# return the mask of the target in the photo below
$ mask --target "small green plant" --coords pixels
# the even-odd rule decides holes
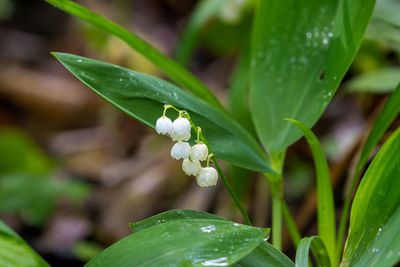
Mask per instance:
[[[195,176],[200,187],[215,185],[219,175],[249,225],[241,225],[208,213],[189,210],[171,210],[131,225],[133,234],[117,242],[93,258],[86,266],[308,266],[312,249],[317,266],[392,266],[400,261],[399,225],[400,221],[399,167],[400,163],[400,129],[396,130],[381,148],[366,171],[357,190],[358,182],[370,155],[400,110],[400,85],[391,95],[364,144],[342,212],[337,230],[334,204],[328,164],[318,139],[310,129],[317,121],[333,96],[356,54],[370,20],[375,4],[375,0],[333,0],[325,1],[287,0],[233,1],[233,9],[229,0],[202,0],[190,20],[177,54],[181,64],[187,63],[199,36],[199,28],[211,17],[219,17],[233,25],[239,20],[254,17],[252,27],[241,41],[241,59],[232,78],[230,93],[231,113],[225,109],[211,91],[181,65],[161,53],[144,41],[124,28],[69,0],[45,0],[51,4],[121,39],[156,65],[171,78],[173,83],[145,74],[136,72],[114,65],[75,55],[60,53],[52,53],[68,70],[93,91],[127,114],[177,141],[170,152],[174,159],[183,159],[183,172]],[[287,147],[304,135],[309,144],[314,158],[317,181],[318,205],[318,236],[301,238],[283,198],[283,169]],[[253,227],[243,207],[220,167],[217,158],[236,166],[262,173],[268,181],[272,199],[272,245],[268,244],[269,229]],[[280,251],[282,246],[281,236],[283,219],[287,224],[293,241],[297,248],[295,264]],[[351,211],[348,235],[344,245],[350,207]],[[171,111],[178,112],[178,117],[173,121],[167,117],[176,116]],[[211,158],[217,169],[208,166]],[[207,167],[202,169],[200,161],[205,160]],[[356,191],[352,206],[352,194]]]

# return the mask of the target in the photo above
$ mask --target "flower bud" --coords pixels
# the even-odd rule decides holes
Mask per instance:
[[[199,173],[196,177],[196,180],[199,186],[203,187],[216,185],[218,178],[218,174],[215,168],[211,167],[205,167],[207,168],[202,168]]]
[[[201,165],[199,161],[198,160],[194,161],[192,161],[188,159],[184,159],[182,163],[182,168],[186,175],[192,175],[196,176],[200,171],[201,169]]]
[[[189,133],[190,135],[191,125],[188,119],[182,117],[178,117],[173,123],[173,132],[178,136],[180,136]]]
[[[182,158],[183,159],[187,159],[189,156],[190,151],[190,147],[189,143],[185,142],[178,142],[172,147],[171,152],[171,156],[176,159],[178,160]]]
[[[206,145],[204,144],[197,144],[192,147],[191,146],[190,155],[190,159],[194,161],[197,160],[203,161],[207,159],[208,153],[208,149]]]
[[[162,134],[164,135],[172,131],[173,125],[172,121],[167,117],[163,116],[159,118],[156,123],[156,130],[158,134]]]

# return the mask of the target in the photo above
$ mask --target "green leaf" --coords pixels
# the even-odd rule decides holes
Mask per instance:
[[[182,66],[161,53],[139,37],[119,25],[114,23],[78,4],[68,0],[44,0],[47,2],[58,8],[87,22],[119,38],[126,43],[132,48],[156,65],[172,79],[183,87],[197,96],[203,99],[224,112],[225,111],[213,93],[195,77]]]
[[[229,87],[229,108],[233,117],[243,126],[251,133],[255,136],[255,131],[253,122],[251,116],[249,104],[249,97],[250,75],[250,57],[249,52],[247,49],[235,67],[231,80]]]
[[[310,128],[322,114],[332,97],[355,55],[359,47],[373,10],[375,0],[329,0],[325,1],[313,0],[272,0],[270,1],[258,1],[257,9],[254,23],[251,71],[250,106],[258,135],[269,153],[278,154],[301,136],[301,132],[282,118],[292,118],[302,122]]]
[[[25,173],[15,173],[11,174],[0,175],[0,214],[19,214],[28,224],[39,225],[43,224],[53,212],[56,206],[57,198],[62,197],[69,199],[74,199],[81,202],[88,194],[89,190],[87,185],[81,182],[61,181],[56,180],[48,175],[36,175]]]
[[[393,68],[386,68],[364,73],[351,79],[346,85],[349,92],[359,92],[382,93],[386,93],[391,91],[396,87],[400,80],[400,68],[396,68],[392,67]]]
[[[307,126],[300,122],[292,119],[285,119],[293,123],[301,130],[310,146],[313,156],[316,170],[317,184],[318,207],[317,211],[318,221],[318,233],[326,246],[333,266],[336,266],[337,257],[336,254],[335,225],[335,211],[333,198],[333,194],[328,163],[321,146],[317,138],[311,130]]]
[[[313,253],[318,266],[327,267],[331,266],[329,259],[328,253],[322,239],[317,236],[308,237],[304,238],[300,241],[299,245],[296,251],[296,267],[309,267],[309,252],[311,247]]]
[[[37,254],[13,231],[0,220],[0,266],[7,266],[46,267],[50,266]]]
[[[171,265],[182,266],[226,266],[234,263],[250,253],[256,247],[263,241],[263,233],[259,228],[236,224],[228,221],[220,220],[196,219],[190,219],[186,220],[174,220],[148,228],[133,234],[119,241],[103,251],[89,262],[86,266],[167,266]]]
[[[398,115],[400,111],[400,83],[394,91],[387,101],[384,107],[374,125],[365,143],[361,153],[360,158],[357,164],[355,172],[352,179],[352,183],[350,191],[351,193],[347,195],[340,222],[339,226],[338,235],[338,247],[342,246],[344,235],[350,204],[352,194],[357,184],[359,177],[365,166],[371,153],[378,143],[388,128],[394,120]]]
[[[398,128],[394,134],[387,140],[374,159],[365,174],[356,193],[352,207],[350,219],[349,233],[344,252],[342,263],[346,266],[392,266],[399,262],[400,258],[399,226],[400,220],[400,196],[399,192],[400,184],[399,174],[400,168],[400,128]]]
[[[50,171],[53,166],[53,163],[30,137],[20,130],[12,128],[3,128],[0,132],[0,154],[0,174],[19,172],[23,172],[35,174],[42,174]]]
[[[263,242],[248,255],[241,260],[233,266],[238,267],[261,267],[259,266],[268,267],[290,267],[295,265],[290,259],[277,249],[267,242]]]
[[[190,59],[197,41],[199,37],[199,33],[202,26],[203,26],[211,19],[218,15],[222,6],[223,6],[226,0],[203,0],[198,2],[198,3],[191,15],[185,28],[180,41],[179,44],[176,55],[177,61],[183,65],[186,65]]]
[[[248,267],[255,266],[294,266],[293,262],[292,262],[281,252],[273,247],[273,246],[266,242],[261,242],[259,246],[255,249],[248,255],[233,266],[244,266]],[[165,212],[161,213],[139,222],[130,224],[132,231],[136,232],[161,224],[176,220],[203,219],[219,220],[228,221],[227,219],[208,213],[199,211],[191,210],[172,210]],[[264,233],[264,240],[266,233],[266,229],[261,229]],[[269,231],[268,234],[269,237]]]
[[[380,19],[389,23],[395,26],[400,27],[400,17],[399,15],[400,5],[399,1],[395,0],[380,0],[378,1],[377,2],[376,7],[373,13],[373,17],[376,18]]]
[[[175,220],[192,219],[202,219],[223,220],[228,221],[227,219],[208,213],[194,210],[184,209],[175,209],[177,210],[172,210],[160,213],[156,215],[139,222],[135,223],[130,223],[130,227],[133,232],[138,232],[147,228],[160,224]]]
[[[258,171],[271,172],[263,152],[253,137],[234,120],[207,103],[189,94],[167,82],[152,76],[131,71],[118,66],[74,55],[61,53],[54,53],[57,59],[79,79],[91,89],[108,101],[126,113],[153,128],[157,119],[162,115],[163,105],[167,103],[188,111],[193,122],[202,128],[202,132],[208,141],[216,156],[233,164]],[[194,140],[194,134],[191,139]]]
[[[392,94],[387,101],[384,107],[374,125],[364,145],[356,170],[356,177],[360,174],[367,161],[369,156],[390,125],[391,125],[394,120],[398,115],[400,111],[400,83],[398,85]]]

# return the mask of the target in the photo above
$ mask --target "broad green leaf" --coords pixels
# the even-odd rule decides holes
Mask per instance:
[[[160,224],[175,220],[194,219],[202,219],[223,220],[228,221],[227,219],[208,213],[204,212],[186,209],[175,209],[177,210],[172,210],[160,213],[156,215],[139,222],[135,223],[130,223],[130,227],[133,232],[138,232],[147,228]]]
[[[249,103],[249,97],[250,75],[250,56],[247,49],[239,61],[236,66],[233,74],[231,80],[229,88],[229,109],[233,117],[252,134],[255,135],[255,131],[253,122],[251,118]]]
[[[356,193],[351,211],[349,231],[349,235],[347,239],[342,262],[345,266],[366,266],[365,263],[369,266],[392,266],[400,261],[399,225],[400,221],[400,196],[399,192],[400,184],[399,174],[400,170],[400,128],[398,128],[394,134],[387,140],[378,153],[367,170]]]
[[[328,163],[321,146],[317,138],[311,130],[307,126],[300,122],[292,119],[286,119],[293,123],[301,130],[310,146],[313,156],[316,170],[317,184],[318,208],[317,206],[318,226],[318,233],[326,246],[333,266],[336,266],[337,257],[336,255],[335,224],[335,211],[333,198],[333,194]]]
[[[186,220],[174,220],[148,228],[133,234],[119,241],[103,251],[89,262],[86,266],[168,266],[172,265],[181,266],[226,266],[234,263],[247,255],[259,245],[263,240],[263,233],[259,228],[236,224],[228,221],[220,220],[196,219],[190,219]]]
[[[0,220],[0,266],[9,266],[44,267],[50,266],[37,254],[13,231]]]
[[[296,251],[296,256],[295,267],[309,267],[309,258],[310,246],[313,253],[318,267],[327,267],[331,266],[327,250],[322,239],[317,236],[310,237],[306,237],[301,240]]]
[[[338,233],[338,247],[342,246],[344,235],[346,223],[347,221],[351,198],[353,192],[359,179],[359,177],[366,164],[371,153],[378,143],[388,128],[400,112],[400,83],[394,91],[387,101],[384,107],[374,125],[365,143],[361,153],[360,158],[357,164],[355,172],[352,179],[352,183],[351,187],[350,192],[346,198],[345,205],[344,205],[340,222]]]
[[[270,244],[266,242],[262,242],[261,244],[248,255],[241,260],[233,266],[238,267],[261,267],[259,266],[266,267],[289,267],[293,266],[294,267],[294,263],[285,255]]]
[[[78,4],[68,0],[44,0],[47,2],[58,8],[87,22],[119,38],[139,53],[156,65],[172,79],[183,87],[197,96],[203,99],[224,112],[224,110],[220,103],[212,92],[195,77],[182,66],[161,53],[139,37],[119,25],[114,23]]]
[[[211,19],[217,16],[221,8],[227,0],[203,0],[198,2],[188,21],[181,38],[177,51],[176,55],[177,61],[183,65],[186,65],[190,59],[199,36],[200,29]]]
[[[136,72],[114,65],[74,55],[61,53],[54,53],[58,60],[79,79],[92,90],[124,112],[149,126],[154,128],[156,120],[162,115],[163,105],[167,103],[188,111],[193,122],[202,128],[203,133],[217,157],[239,166],[259,171],[271,172],[263,152],[253,137],[234,120],[202,100],[191,95],[171,84],[156,77]],[[192,134],[192,140],[196,138]]]
[[[266,242],[261,242],[260,245],[249,254],[240,261],[233,266],[244,266],[248,267],[255,266],[289,266],[294,265],[283,253],[273,247],[273,246]],[[151,217],[145,220],[135,223],[131,223],[130,226],[133,232],[138,232],[145,229],[161,224],[176,220],[204,219],[219,220],[228,221],[227,219],[208,213],[199,211],[191,210],[172,210],[170,211],[164,212]],[[266,237],[266,229],[262,229],[264,232],[264,241]],[[267,235],[269,236],[269,231]]]
[[[328,0],[324,1],[314,0],[272,0],[270,1],[258,1],[254,25],[252,44],[250,107],[257,132],[263,144],[270,154],[277,154],[282,151],[301,136],[301,132],[282,118],[292,118],[302,122],[310,128],[322,114],[332,97],[355,55],[359,47],[373,11],[375,0]]]
[[[400,68],[396,68],[392,67],[394,68],[389,68],[381,69],[374,71],[364,73],[351,79],[346,85],[346,86],[350,92],[363,92],[380,93],[384,93],[392,91],[396,87],[400,80]]]

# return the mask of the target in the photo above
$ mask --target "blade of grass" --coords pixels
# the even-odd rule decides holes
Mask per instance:
[[[322,266],[327,267],[331,266],[327,250],[322,239],[318,236],[314,236],[310,237],[303,238],[300,242],[296,252],[296,256],[295,267],[309,267],[309,251],[311,247],[313,253],[316,260],[318,266]],[[332,265],[333,267],[337,265]]]
[[[357,165],[356,170],[353,176],[350,190],[346,196],[345,203],[342,212],[338,231],[337,248],[341,248],[343,245],[344,236],[349,213],[349,210],[351,202],[351,198],[358,183],[360,178],[360,175],[367,161],[369,156],[374,148],[378,143],[381,138],[393,121],[398,115],[400,111],[400,83],[394,91],[387,101],[383,109],[375,123],[366,141],[361,154]]]
[[[333,194],[329,170],[327,161],[320,144],[317,138],[311,130],[307,126],[300,122],[292,119],[285,119],[295,124],[303,133],[310,146],[313,156],[316,169],[318,204],[318,211],[317,215],[318,223],[318,231],[319,235],[326,245],[333,266],[336,266],[339,259],[336,251],[335,228],[335,211],[333,198]]]
[[[145,57],[157,66],[173,80],[183,87],[197,96],[203,99],[219,109],[227,113],[215,96],[204,84],[183,67],[179,64],[163,54],[139,37],[118,24],[108,20],[96,13],[74,2],[67,0],[44,0],[54,6],[93,25],[108,33],[113,35],[119,38],[126,43],[132,48]]]
[[[185,66],[189,61],[193,53],[193,51],[199,36],[200,28],[219,13],[222,6],[226,0],[203,0],[199,1],[191,15],[185,28],[180,41],[179,44],[176,55],[176,60],[181,64]]]

